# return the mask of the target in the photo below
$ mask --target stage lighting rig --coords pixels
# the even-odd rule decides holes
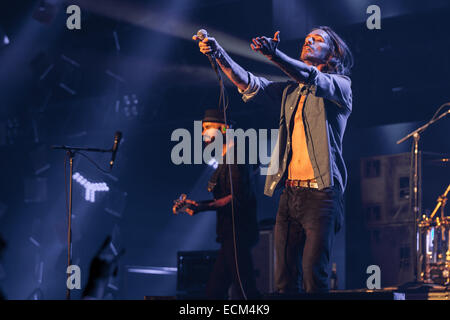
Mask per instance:
[[[79,183],[80,185],[84,187],[85,191],[85,200],[89,202],[94,203],[95,202],[95,198],[96,192],[107,192],[110,190],[108,186],[105,182],[90,182],[79,173],[77,172],[73,175],[73,179]]]
[[[140,109],[139,100],[136,94],[132,93],[134,94],[125,94],[122,98],[122,99],[116,101],[115,112],[123,114],[126,118],[137,118],[140,114]]]

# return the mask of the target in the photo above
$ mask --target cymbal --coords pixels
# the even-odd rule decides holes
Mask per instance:
[[[439,166],[450,166],[450,158],[437,158],[439,159],[426,160],[426,163],[429,164]]]

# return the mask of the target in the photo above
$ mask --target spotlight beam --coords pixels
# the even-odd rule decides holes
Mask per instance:
[[[120,0],[109,1],[103,0],[72,0],[73,4],[79,5],[81,9],[86,9],[97,14],[118,20],[126,21],[126,22],[183,39],[191,41],[192,37],[201,26],[185,22],[178,17],[155,11],[145,6],[127,3]],[[249,59],[268,64],[272,64],[268,60],[261,55],[254,52],[250,49],[250,42],[234,37],[215,29],[208,28],[208,31],[215,37],[220,40],[220,43],[230,52]]]

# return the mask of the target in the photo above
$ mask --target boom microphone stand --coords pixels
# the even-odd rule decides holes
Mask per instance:
[[[59,146],[53,146],[50,148],[57,150],[65,150],[67,155],[69,158],[69,165],[70,169],[69,170],[70,174],[69,181],[69,196],[68,217],[67,240],[68,249],[67,256],[67,264],[68,268],[71,264],[72,256],[72,228],[71,224],[72,216],[72,205],[73,183],[73,160],[75,156],[76,152],[82,151],[87,152],[93,152],[104,153],[113,152],[113,148],[109,149],[89,148],[73,147],[63,145]],[[70,300],[70,290],[67,286],[66,293],[66,300]]]

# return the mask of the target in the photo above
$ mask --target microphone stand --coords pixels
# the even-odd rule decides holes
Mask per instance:
[[[418,214],[420,210],[419,191],[420,184],[419,179],[419,146],[420,134],[426,130],[430,125],[438,121],[443,118],[450,113],[450,109],[436,118],[433,117],[429,122],[413,131],[401,139],[396,142],[398,145],[402,143],[411,137],[413,137],[413,155],[411,158],[411,168],[413,168],[412,177],[413,175],[413,190],[411,200],[412,214],[414,218],[414,233],[417,238],[417,230]],[[416,282],[420,283],[422,279],[421,280],[422,266],[420,261],[422,258],[422,244],[419,240],[419,248],[416,247],[416,261],[414,273],[415,273]],[[418,251],[421,254],[417,254]]]
[[[68,268],[71,264],[72,258],[72,227],[71,223],[72,217],[72,205],[73,183],[73,160],[75,156],[76,152],[80,151],[91,152],[96,152],[103,153],[112,152],[112,149],[87,148],[73,147],[62,145],[59,146],[52,146],[51,148],[55,150],[65,150],[67,155],[69,158],[69,171],[70,175],[69,180],[69,196],[68,217],[67,240],[68,249],[67,256],[67,264]],[[70,300],[70,290],[67,286],[66,293],[66,300]],[[69,278],[69,275],[66,277]]]

